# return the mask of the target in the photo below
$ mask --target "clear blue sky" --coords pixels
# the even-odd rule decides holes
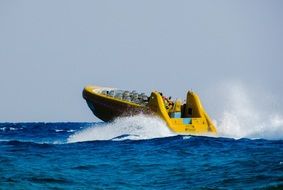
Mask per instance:
[[[277,0],[214,0],[177,1],[155,0],[135,1],[131,0],[83,1],[64,0],[60,1],[16,0],[0,0],[0,121],[91,121],[95,119],[87,107],[81,96],[81,91],[85,85],[92,84],[144,91],[148,93],[152,90],[157,89],[175,97],[184,97],[188,89],[193,89],[200,94],[209,112],[213,115],[215,102],[221,103],[221,99],[213,89],[218,87],[224,81],[240,81],[248,87],[257,88],[283,98],[283,1]],[[282,105],[280,97],[278,105]]]

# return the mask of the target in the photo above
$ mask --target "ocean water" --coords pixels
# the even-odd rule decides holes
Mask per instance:
[[[276,125],[270,126],[279,130],[272,136],[269,132],[265,140],[261,132],[248,133],[253,137],[241,138],[238,133],[234,139],[225,129],[230,130],[226,121],[224,127],[220,125],[220,135],[215,137],[195,136],[182,136],[173,134],[168,130],[163,122],[158,119],[140,115],[138,116],[118,119],[111,123],[0,123],[0,189],[141,189],[283,189],[283,137],[277,134],[283,128]]]

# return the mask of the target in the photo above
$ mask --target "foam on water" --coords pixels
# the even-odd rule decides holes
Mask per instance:
[[[112,122],[94,126],[75,133],[68,138],[68,142],[70,143],[87,141],[104,140],[138,140],[158,138],[173,136],[176,135],[170,131],[166,125],[164,121],[157,117],[144,115],[139,115],[128,117],[118,118]]]
[[[254,138],[273,139],[283,139],[283,116],[277,111],[272,107],[272,103],[268,99],[266,94],[260,93],[256,93],[256,96],[252,96],[253,92],[249,91],[243,84],[239,83],[230,84],[223,88],[225,91],[225,97],[222,97],[222,100],[225,100],[225,107],[222,114],[221,114],[220,118],[216,119],[216,123],[219,135],[219,136],[224,137],[237,138],[249,138],[256,139]]]

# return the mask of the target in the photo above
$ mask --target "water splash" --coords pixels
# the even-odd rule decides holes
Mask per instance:
[[[272,105],[268,99],[266,94],[260,93],[256,93],[256,96],[253,96],[253,93],[247,89],[242,83],[238,83],[228,85],[224,88],[226,97],[222,97],[225,102],[225,106],[224,111],[216,122],[219,136],[239,139],[237,138],[248,138],[279,139],[283,139],[283,116],[275,111],[272,107]]]
[[[137,115],[135,116],[118,118],[111,123],[107,123],[100,125],[94,126],[83,130],[72,135],[68,138],[68,142],[70,143],[87,141],[104,140],[138,140],[158,138],[167,137],[176,135],[169,130],[164,121],[157,117],[144,115]]]

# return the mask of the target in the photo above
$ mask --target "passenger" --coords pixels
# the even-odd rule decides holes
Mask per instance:
[[[174,103],[171,99],[173,97],[169,96],[169,98],[168,98],[162,95],[164,94],[161,92],[158,93],[160,94],[162,98],[164,103],[167,110],[170,109],[168,110],[173,109]]]
[[[162,98],[164,102],[166,109],[169,109],[169,102],[168,98],[167,98],[164,96],[162,96]]]
[[[168,111],[169,107],[170,109],[168,101],[165,101],[165,107]]]
[[[173,110],[174,104],[174,102],[173,101],[169,101],[169,110]]]

